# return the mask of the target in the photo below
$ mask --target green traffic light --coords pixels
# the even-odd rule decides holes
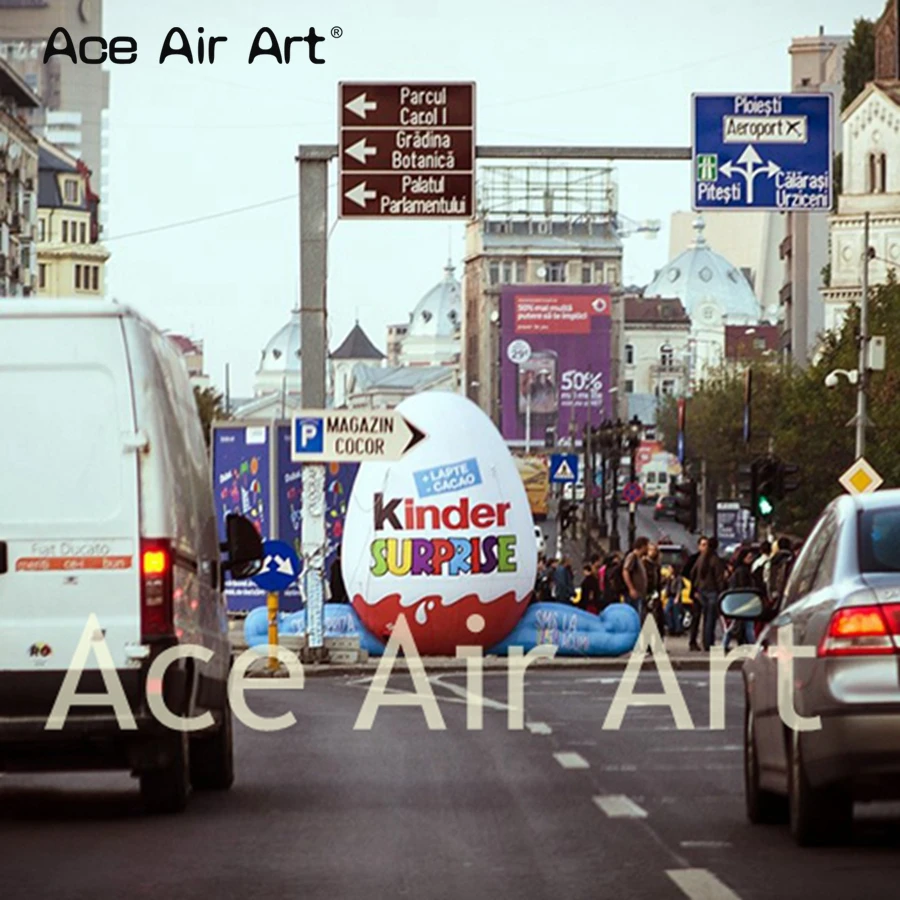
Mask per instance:
[[[758,507],[759,513],[763,516],[770,516],[774,511],[774,507],[767,497],[761,495],[758,500]]]

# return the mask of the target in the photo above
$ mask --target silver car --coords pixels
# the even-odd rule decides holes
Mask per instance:
[[[841,842],[850,836],[854,802],[900,798],[900,489],[859,496],[842,496],[830,504],[817,522],[795,563],[779,607],[766,613],[761,597],[752,590],[727,591],[721,598],[721,611],[728,617],[763,622],[753,658],[743,664],[746,699],[744,742],[746,803],[749,819],[755,823],[789,820],[794,839],[801,845]],[[793,657],[793,685],[785,678],[779,710],[779,655],[784,657],[792,640],[795,647],[813,648],[813,657]],[[792,696],[797,717],[820,717],[820,727],[794,721],[786,703]]]

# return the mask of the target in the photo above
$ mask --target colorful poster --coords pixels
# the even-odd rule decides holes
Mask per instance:
[[[611,301],[608,287],[591,285],[540,285],[503,288],[500,301],[501,323],[501,379],[502,435],[508,441],[524,441],[529,427],[532,441],[543,441],[548,428],[553,428],[558,438],[569,435],[572,426],[579,437],[587,423],[598,424],[611,415]]]
[[[264,539],[272,538],[269,506],[270,488],[270,476],[268,430],[265,426],[237,426],[215,428],[213,447],[213,475],[220,542],[226,539],[225,520],[229,513],[241,514],[252,521]],[[225,591],[229,610],[238,611],[249,610],[265,602],[265,592],[250,581],[236,581],[226,574]]]

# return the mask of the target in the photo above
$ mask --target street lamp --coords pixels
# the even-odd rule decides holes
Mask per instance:
[[[845,376],[849,383],[855,385],[858,383],[859,373],[856,369],[852,370],[836,369],[829,373],[826,377],[824,381],[826,387],[831,388],[837,387],[839,383],[839,376]]]

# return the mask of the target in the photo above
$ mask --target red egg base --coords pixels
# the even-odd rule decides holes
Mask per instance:
[[[405,616],[419,654],[423,656],[456,656],[457,646],[473,646],[490,647],[506,638],[518,622],[528,606],[528,594],[521,602],[516,602],[515,592],[509,591],[490,602],[483,602],[478,594],[468,594],[447,608],[441,605],[441,595],[424,595],[419,602],[434,602],[434,608],[428,611],[428,621],[423,625],[416,621],[415,612],[419,604],[405,607],[400,605],[401,595],[394,593],[386,595],[375,605],[366,604],[360,594],[354,595],[353,606],[366,628],[375,636],[387,643],[394,625],[401,614]],[[473,614],[479,614],[484,620],[484,629],[477,633],[470,632],[466,621]]]

